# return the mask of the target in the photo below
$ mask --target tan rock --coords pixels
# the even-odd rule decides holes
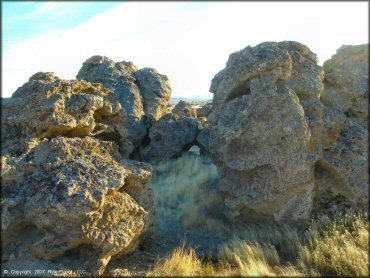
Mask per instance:
[[[180,100],[175,106],[172,111],[172,113],[182,116],[193,118],[197,118],[197,114],[196,109],[194,109],[190,103]]]
[[[102,88],[100,84],[83,81],[72,81],[62,80],[49,73],[37,73],[8,99],[4,99],[2,123],[5,131],[2,135],[2,224],[2,237],[5,250],[11,250],[10,245],[15,245],[14,251],[7,255],[10,265],[16,263],[21,268],[26,268],[25,260],[16,258],[32,256],[37,263],[48,265],[51,260],[66,269],[65,275],[76,263],[73,257],[77,256],[81,268],[95,275],[101,275],[112,256],[132,253],[153,222],[155,206],[153,193],[148,187],[152,173],[151,165],[145,163],[126,160],[128,154],[132,152],[132,145],[125,127],[125,116],[116,95],[110,90]]]
[[[9,160],[7,170],[3,175],[4,187],[5,192],[3,204],[4,210],[2,216],[4,220],[2,224],[3,236],[9,241],[16,241],[22,236],[22,229],[31,225],[36,227],[39,234],[38,240],[30,243],[21,251],[27,251],[38,258],[52,260],[63,256],[65,252],[81,245],[90,245],[91,254],[84,263],[89,271],[93,273],[101,273],[112,256],[131,253],[137,247],[140,237],[144,235],[152,223],[152,217],[154,213],[154,205],[151,193],[147,186],[151,176],[151,167],[142,163],[128,162],[123,159],[114,143],[110,142],[99,141],[90,137],[80,138],[57,137],[52,139],[35,139],[26,152],[19,157]],[[127,193],[135,189],[136,193],[131,196]],[[141,197],[144,192],[150,202]],[[130,167],[124,166],[129,163]]]
[[[41,138],[59,135],[74,137],[92,136],[115,141],[119,145],[122,152],[128,155],[132,150],[132,142],[128,140],[128,134],[125,124],[125,120],[122,108],[116,96],[112,91],[105,89],[100,85],[84,81],[69,81],[60,79],[51,73],[43,73],[39,72],[31,77],[29,81],[15,91],[11,98],[3,99],[2,107],[3,113],[2,121],[4,150],[17,152],[25,150],[25,143],[31,138],[37,137]]]
[[[203,136],[204,144],[218,168],[220,175],[220,188],[223,193],[226,205],[229,209],[228,214],[230,218],[246,221],[256,219],[273,219],[278,222],[297,224],[309,220],[313,194],[313,166],[320,154],[320,136],[322,107],[319,99],[323,89],[322,80],[322,69],[316,64],[316,56],[305,46],[296,42],[266,42],[231,54],[225,68],[213,78],[210,90],[214,95],[211,111],[208,116],[209,124],[208,136]]]
[[[165,113],[169,99],[171,95],[171,88],[167,77],[158,73],[155,69],[149,68],[138,69],[132,62],[115,62],[107,57],[96,55],[86,60],[80,70],[77,76],[78,79],[101,83],[104,87],[112,90],[116,95],[120,103],[125,117],[124,124],[128,132],[128,138],[132,143],[134,147],[138,147],[142,142],[152,121],[157,120]]]
[[[343,204],[354,208],[368,205],[368,188],[369,184],[368,169],[368,129],[369,77],[368,66],[369,60],[368,51],[369,45],[359,45],[357,46],[342,46],[333,57],[324,63],[325,79],[324,78],[325,89],[321,97],[325,109],[323,118],[324,126],[323,155],[319,162],[320,172],[315,177],[315,182],[318,186],[316,199],[327,202],[328,196],[332,199],[341,199]],[[322,201],[318,202],[316,209],[324,208],[328,210],[328,205]]]

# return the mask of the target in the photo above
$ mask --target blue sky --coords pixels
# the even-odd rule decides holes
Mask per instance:
[[[4,52],[11,46],[12,43],[35,36],[38,34],[52,30],[64,29],[75,26],[84,22],[94,15],[115,7],[120,3],[118,2],[75,2],[77,3],[55,1],[53,2],[48,1],[28,2],[14,2],[8,1],[2,3],[3,13],[3,30],[2,34]]]
[[[2,97],[8,97],[32,75],[39,71],[51,71],[61,78],[74,79],[83,62],[93,55],[105,55],[116,61],[131,61],[139,67],[155,67],[160,73],[168,75],[173,90],[172,97],[213,97],[209,92],[210,82],[214,75],[224,67],[230,53],[237,51],[249,45],[253,46],[265,41],[295,40],[305,44],[318,55],[320,63],[330,58],[341,45],[368,43],[368,2],[193,2],[51,2],[38,2],[2,2],[2,38],[3,42],[2,63],[3,68]]]

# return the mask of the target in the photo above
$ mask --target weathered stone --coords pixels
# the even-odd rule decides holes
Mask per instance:
[[[329,195],[336,199],[340,198],[352,207],[365,206],[368,202],[368,188],[369,184],[368,171],[368,105],[369,101],[368,50],[369,45],[360,45],[358,46],[342,46],[332,58],[324,63],[325,79],[324,78],[325,89],[322,95],[321,100],[325,106],[323,121],[324,125],[323,155],[319,162],[320,170],[326,174],[315,175],[315,182],[318,187],[317,199],[328,199],[323,195]],[[327,206],[321,202],[317,207]]]
[[[111,90],[103,88],[101,84],[84,81],[68,81],[57,78],[51,73],[37,73],[8,99],[3,99],[2,108],[2,173],[2,243],[10,266],[16,264],[21,268],[28,268],[27,257],[36,265],[51,265],[50,260],[68,269],[74,265],[71,253],[78,253],[80,267],[100,276],[112,256],[133,252],[153,221],[154,209],[154,195],[147,185],[150,181],[152,170],[149,164],[124,159],[132,150],[132,144],[128,138],[125,126],[125,116],[117,97]]]
[[[99,84],[94,84],[84,81],[74,81],[62,80],[50,73],[40,73],[32,76],[29,81],[15,91],[11,98],[4,98],[2,104],[3,150],[13,154],[25,151],[25,143],[31,138],[38,137],[42,138],[60,135],[74,137],[92,136],[117,142],[120,146],[122,153],[127,155],[132,152],[133,144],[128,138],[128,132],[125,125],[125,116],[116,95],[109,90],[104,88]]]
[[[229,217],[235,219],[271,218],[278,222],[300,223],[309,219],[313,195],[313,166],[321,152],[320,146],[322,122],[322,106],[319,99],[323,89],[322,80],[323,76],[321,68],[316,63],[316,56],[305,46],[296,42],[266,42],[231,54],[225,68],[213,78],[210,90],[214,95],[211,111],[208,116],[209,124],[209,136],[208,149],[220,175],[220,188],[224,195]]]
[[[194,109],[190,103],[180,100],[175,106],[172,111],[172,113],[182,116],[193,118],[197,118],[197,114],[196,109]]]
[[[187,151],[194,142],[197,134],[198,124],[198,120],[173,114],[167,114],[158,121],[154,123],[149,132],[150,143],[142,148],[140,152],[144,161],[152,161],[169,159],[180,155],[183,151]]]
[[[201,107],[196,109],[197,117],[207,117],[208,113],[210,112],[212,107],[212,103],[210,102],[208,102]]]
[[[211,131],[210,128],[206,127],[205,128],[199,129],[199,131],[196,139],[197,143],[201,150],[201,153],[204,154],[208,154],[209,152],[210,135]]]
[[[167,77],[158,73],[153,69],[146,68],[140,70],[131,62],[115,62],[107,57],[103,56],[93,56],[85,61],[77,76],[78,79],[88,80],[88,81],[101,83],[103,87],[108,88],[115,92],[122,107],[125,116],[125,120],[124,124],[128,132],[128,139],[132,142],[134,147],[138,147],[147,134],[148,123],[150,126],[150,121],[159,119],[164,112],[171,94],[171,89]]]
[[[144,106],[145,114],[149,120],[158,120],[163,115],[166,110],[168,101],[169,101],[171,94],[171,88],[167,76],[158,73],[155,69],[149,68],[144,68],[134,72],[133,76],[136,80],[141,92],[141,94],[144,100]]]

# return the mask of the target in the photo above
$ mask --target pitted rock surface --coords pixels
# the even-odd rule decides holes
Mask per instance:
[[[128,139],[132,142],[134,147],[138,147],[147,134],[147,130],[150,126],[152,121],[157,120],[165,113],[168,101],[171,95],[171,88],[167,77],[158,73],[155,69],[147,68],[139,69],[131,62],[115,62],[107,57],[103,56],[93,56],[84,62],[77,76],[78,79],[101,83],[106,88],[110,89],[116,94],[125,114],[125,125],[128,132]]]
[[[322,80],[323,76],[322,69],[317,64],[316,55],[305,46],[296,42],[266,42],[231,54],[225,68],[213,78],[210,90],[214,95],[211,111],[208,116],[209,124],[209,142],[204,140],[220,174],[220,188],[224,195],[229,217],[236,220],[269,218],[281,223],[300,223],[309,220],[312,205],[314,182],[313,167],[321,152],[322,106],[319,99],[323,89]]]
[[[368,205],[368,188],[369,184],[368,169],[368,115],[369,93],[369,74],[368,70],[369,62],[368,49],[370,45],[360,45],[356,46],[342,46],[333,57],[324,63],[325,80],[324,78],[325,89],[320,101],[324,104],[324,113],[323,120],[325,129],[323,139],[323,153],[322,158],[319,162],[320,174],[315,175],[318,194],[317,199],[327,200],[326,195],[330,196],[334,199],[343,198],[343,202],[353,207]],[[317,204],[315,209],[319,209],[326,204]]]
[[[150,130],[149,135],[150,143],[141,149],[140,153],[144,161],[156,161],[170,159],[179,156],[183,152],[188,150],[195,142],[198,130],[198,121],[195,119],[174,114],[167,114],[158,121],[154,123]]]
[[[57,78],[51,73],[37,73],[24,85],[17,90],[10,99],[3,99],[2,120],[3,127],[2,148],[2,237],[4,246],[13,245],[17,248],[4,248],[13,254],[7,254],[8,259],[18,253],[21,259],[31,255],[37,260],[58,262],[68,269],[73,263],[73,259],[67,260],[71,253],[82,252],[80,265],[89,272],[96,275],[102,274],[111,257],[133,252],[153,222],[154,210],[154,196],[148,185],[151,179],[152,172],[150,164],[127,160],[131,145],[125,127],[125,116],[116,95],[110,90],[86,81],[68,81]]]
[[[171,88],[166,75],[159,74],[155,69],[151,68],[143,68],[133,73],[133,76],[136,80],[142,96],[144,101],[144,106],[145,114],[149,121],[155,121],[159,120],[166,110],[168,101],[169,101],[171,94]]]
[[[31,77],[29,81],[15,91],[11,98],[3,99],[2,107],[3,147],[5,151],[19,152],[24,150],[26,142],[31,138],[38,137],[42,138],[57,135],[75,137],[92,136],[116,141],[123,153],[128,155],[133,149],[132,143],[128,138],[128,133],[125,124],[125,117],[118,99],[112,91],[102,88],[101,84],[96,84],[85,81],[69,81],[55,77],[53,73],[45,73],[39,72]]]
[[[197,113],[196,109],[194,109],[190,103],[180,100],[175,106],[172,111],[172,113],[182,116],[193,118],[197,118]]]

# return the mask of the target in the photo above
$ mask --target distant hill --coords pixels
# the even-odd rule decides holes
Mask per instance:
[[[176,103],[180,101],[181,100],[188,102],[206,101],[212,101],[212,96],[208,97],[199,97],[193,98],[177,97],[171,97],[169,101],[171,103]]]

